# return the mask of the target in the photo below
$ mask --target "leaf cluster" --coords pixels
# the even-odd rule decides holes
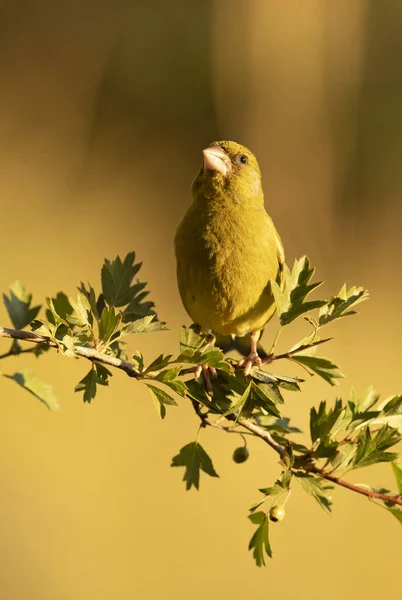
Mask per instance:
[[[294,480],[327,512],[331,513],[333,482],[348,472],[382,462],[391,462],[400,495],[402,491],[402,471],[397,464],[396,444],[402,439],[402,396],[394,396],[382,401],[372,386],[360,397],[352,390],[347,399],[337,398],[332,404],[324,401],[310,411],[310,442],[300,441],[301,430],[293,425],[286,413],[287,393],[300,396],[306,374],[316,376],[334,387],[343,375],[336,364],[328,357],[318,356],[321,346],[330,340],[321,336],[322,327],[354,314],[357,305],[368,298],[368,292],[360,287],[342,287],[338,294],[325,299],[311,299],[310,294],[319,288],[320,282],[314,282],[314,269],[306,257],[296,260],[291,271],[286,265],[283,286],[271,281],[277,309],[278,333],[301,317],[306,320],[310,333],[285,352],[274,354],[274,347],[260,367],[253,367],[247,377],[234,357],[226,355],[211,336],[206,336],[195,325],[180,328],[179,351],[175,354],[160,354],[147,364],[141,351],[130,352],[127,342],[130,335],[162,330],[167,326],[158,319],[144,282],[137,278],[141,266],[132,251],[123,259],[105,260],[101,270],[100,292],[96,293],[91,284],[81,283],[74,298],[63,292],[47,298],[45,315],[39,317],[41,306],[32,306],[32,297],[20,283],[14,283],[4,301],[13,326],[22,330],[30,324],[33,331],[42,336],[41,343],[32,349],[38,357],[51,346],[67,357],[85,356],[85,349],[92,351],[90,368],[74,388],[82,393],[84,402],[92,402],[100,386],[108,386],[113,366],[120,368],[146,386],[159,418],[165,419],[168,407],[175,406],[181,401],[190,402],[199,420],[197,439],[183,446],[172,460],[171,466],[184,468],[185,489],[199,489],[201,473],[218,478],[214,463],[199,441],[204,427],[212,427],[236,436],[245,434],[259,436],[280,455],[280,474],[274,483],[260,490],[262,497],[251,507],[249,519],[256,528],[248,545],[258,566],[265,566],[265,557],[273,556],[269,538],[271,510],[277,508],[276,514],[284,515],[284,507],[290,497]],[[58,405],[50,386],[37,380],[33,372],[23,369],[7,376],[54,410]],[[287,360],[293,371],[285,376],[271,371],[273,362]],[[402,523],[401,511],[391,499],[377,501]],[[14,339],[10,350],[5,356],[22,353],[21,345]],[[379,494],[378,490],[370,490],[366,495]]]
[[[37,318],[42,306],[31,307],[32,295],[28,293],[22,284],[16,281],[10,288],[8,296],[3,294],[4,303],[13,326],[21,331],[29,325],[34,332],[42,337],[44,342],[31,350],[38,356],[48,349],[50,345],[56,346],[59,352],[65,356],[75,358],[77,347],[95,349],[102,356],[112,357],[123,360],[127,359],[126,348],[126,337],[131,334],[147,333],[166,329],[166,324],[158,319],[154,309],[154,303],[147,299],[146,283],[135,278],[141,267],[141,263],[135,263],[135,252],[130,252],[123,261],[118,255],[114,261],[106,259],[101,270],[101,292],[97,295],[91,284],[80,283],[75,298],[61,291],[54,296],[45,298],[46,309],[43,317]],[[107,386],[113,373],[101,363],[94,361],[89,371],[75,387],[75,392],[83,392],[83,400],[88,403],[95,397],[98,385]],[[34,394],[52,410],[58,406],[47,383],[40,386],[34,373],[22,370],[13,375],[12,379]],[[9,354],[20,354],[21,348],[15,339]]]

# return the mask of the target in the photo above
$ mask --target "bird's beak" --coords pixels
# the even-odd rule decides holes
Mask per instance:
[[[227,154],[223,150],[220,146],[212,146],[203,150],[204,162],[204,169],[220,172],[224,177],[227,175],[230,168],[230,160]]]

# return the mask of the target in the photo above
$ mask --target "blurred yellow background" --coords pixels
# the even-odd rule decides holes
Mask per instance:
[[[401,351],[402,36],[402,4],[396,0],[337,0],[178,0],[174,1],[4,0],[0,3],[0,147],[1,291],[18,278],[33,292],[36,303],[62,289],[72,295],[81,279],[98,287],[102,260],[136,249],[160,316],[169,323],[170,331],[139,337],[131,342],[149,358],[178,348],[177,326],[188,321],[177,292],[172,242],[174,229],[189,202],[189,187],[201,159],[201,149],[215,139],[235,139],[250,147],[258,156],[263,173],[267,207],[283,238],[288,262],[306,253],[326,281],[325,293],[336,293],[344,282],[368,286],[372,299],[361,307],[361,316],[340,322],[330,331],[337,336],[327,352],[348,376],[338,390],[344,395],[352,383],[359,392],[372,382],[385,396],[402,390]],[[237,466],[230,459],[238,440],[215,431],[203,431],[201,441],[211,455],[221,479],[202,478],[200,491],[185,492],[181,469],[169,469],[170,458],[195,437],[198,421],[182,400],[161,423],[143,386],[116,371],[109,389],[103,389],[89,406],[72,389],[88,370],[88,364],[49,353],[38,360],[30,356],[2,360],[2,373],[29,366],[53,386],[62,408],[54,414],[8,379],[1,380],[0,467],[2,475],[0,557],[1,598],[53,600],[252,598],[375,598],[397,593],[400,588],[400,530],[397,521],[365,499],[343,490],[334,491],[334,516],[329,518],[299,489],[294,490],[284,523],[271,527],[274,558],[265,569],[257,569],[246,547],[253,530],[246,517],[248,508],[259,496],[256,489],[270,485],[279,473],[276,457],[260,442],[252,443],[250,460]],[[306,428],[310,404],[336,395],[326,384],[312,380],[301,395],[288,394],[288,415]],[[354,474],[352,481],[392,487],[391,468],[387,465]],[[296,326],[284,341],[296,342],[302,326]],[[0,324],[10,325],[3,306]],[[0,353],[9,347],[3,339]]]

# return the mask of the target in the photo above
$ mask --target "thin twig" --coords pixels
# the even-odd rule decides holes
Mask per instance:
[[[364,488],[346,481],[319,469],[313,469],[308,470],[322,478],[332,482],[340,486],[360,494],[364,495],[370,499],[378,499],[387,502],[402,506],[402,495],[390,495]]]
[[[35,348],[21,349],[19,351],[15,351],[12,347],[9,351],[2,354],[0,354],[0,360],[11,356],[18,356],[21,354],[33,353],[35,350]]]
[[[259,437],[269,445],[273,449],[278,453],[281,459],[285,457],[285,451],[283,447],[274,440],[270,433],[266,430],[256,425],[251,421],[247,419],[240,416],[237,420],[237,423],[254,434]],[[230,415],[227,416],[230,417]]]
[[[293,355],[297,354],[303,351],[314,347],[320,345],[333,339],[334,338],[326,338],[324,339],[318,340],[309,344],[305,344],[285,353],[276,355],[271,353],[263,361],[262,359],[262,364],[268,364],[276,360],[285,359],[291,359]]]
[[[393,504],[402,506],[402,495],[390,495],[370,490],[348,482],[314,467],[310,467],[308,471],[323,479],[330,481],[340,486],[365,496],[371,499],[376,499]],[[132,363],[101,353],[91,348],[76,346],[74,350],[77,358],[81,357],[123,370],[131,377],[139,379],[143,377]],[[58,348],[58,344],[50,339],[31,332],[0,327],[0,337],[20,340],[54,348]],[[261,439],[277,452],[281,459],[285,456],[285,449],[275,441],[269,432],[246,418],[239,416],[236,423]],[[269,362],[283,358],[290,358],[294,354],[310,347],[329,341],[331,337],[305,346],[301,346],[293,351],[280,355],[271,355],[263,362]],[[207,420],[207,414],[202,413],[199,408],[199,403],[193,402],[194,409],[201,420],[203,426],[212,426],[230,432],[227,428]],[[236,421],[236,415],[226,415],[227,420]],[[0,357],[10,356],[13,352],[8,352]],[[21,350],[21,353],[29,350]]]
[[[99,352],[94,349],[81,346],[75,346],[74,352],[77,357],[85,358],[91,361],[95,361],[112,367],[120,369],[127,373],[130,377],[141,378],[141,374],[138,372],[133,364],[127,361]],[[0,337],[2,337],[21,340],[41,345],[45,345],[54,348],[58,348],[57,343],[43,336],[38,335],[33,332],[29,332],[0,327]]]

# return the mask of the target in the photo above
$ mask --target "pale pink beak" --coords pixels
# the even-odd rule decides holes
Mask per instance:
[[[230,159],[220,146],[212,146],[203,150],[204,160],[204,169],[220,172],[225,178],[229,170],[230,166]]]

